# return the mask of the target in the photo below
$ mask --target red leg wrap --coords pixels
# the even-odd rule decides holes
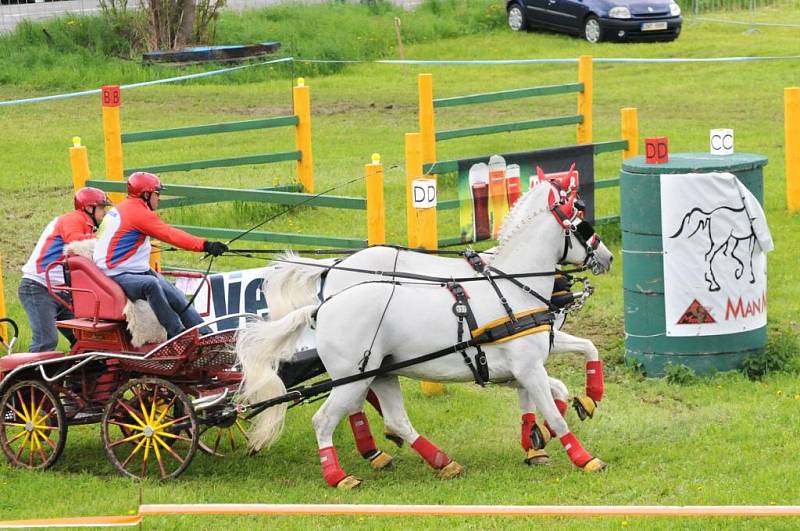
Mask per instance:
[[[568,407],[567,403],[559,399],[555,399],[554,401],[558,410],[562,417],[564,417]],[[556,437],[555,431],[551,428],[547,422],[545,422],[545,426],[550,433],[551,437]]]
[[[583,448],[581,444],[573,434],[570,432],[560,438],[560,440],[573,464],[579,467],[583,467],[586,463],[592,459],[592,456]]]
[[[586,364],[586,394],[596,402],[598,402],[602,399],[604,388],[603,362],[599,360],[597,361],[588,361]]]
[[[533,448],[531,433],[536,420],[535,413],[524,413],[522,417],[521,440],[521,444],[524,450],[527,451]]]
[[[355,438],[357,449],[362,456],[367,457],[373,454],[377,451],[376,444],[371,432],[367,417],[363,411],[349,416],[351,428]]]
[[[334,446],[327,447],[319,449],[320,459],[323,476],[326,481],[330,486],[334,487],[347,476],[340,466],[338,459],[337,453]]]
[[[426,460],[431,467],[438,470],[447,465],[450,461],[449,457],[424,437],[420,435],[412,445],[411,445],[414,450],[418,452],[421,457]]]
[[[370,388],[367,394],[366,399],[381,416],[383,416],[382,410],[377,395]]]

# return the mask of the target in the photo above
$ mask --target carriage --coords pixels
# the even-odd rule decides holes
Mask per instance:
[[[66,286],[47,286],[50,292],[73,311],[74,318],[58,322],[58,327],[71,329],[77,340],[69,352],[11,353],[0,358],[0,449],[11,464],[28,469],[46,469],[58,460],[65,446],[69,426],[100,423],[103,446],[108,459],[121,474],[136,478],[157,477],[162,479],[175,478],[187,468],[197,450],[218,455],[234,450],[245,432],[235,398],[242,378],[231,347],[236,330],[224,330],[203,335],[200,328],[225,320],[246,317],[250,314],[229,315],[191,328],[164,342],[135,347],[127,330],[123,310],[127,301],[122,289],[88,259],[80,256],[68,256],[56,265],[65,269]],[[11,322],[16,338],[17,326]]]

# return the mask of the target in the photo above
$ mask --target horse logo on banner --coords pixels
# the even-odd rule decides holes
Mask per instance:
[[[755,278],[753,270],[753,257],[757,239],[753,226],[755,219],[750,217],[744,206],[737,208],[726,206],[720,206],[710,211],[706,211],[699,207],[692,208],[683,218],[678,229],[670,238],[674,239],[680,237],[691,238],[696,236],[708,238],[708,250],[703,257],[708,267],[704,277],[708,285],[708,291],[712,292],[719,291],[721,288],[714,270],[715,259],[720,255],[736,261],[737,265],[734,274],[736,280],[740,280],[749,267],[749,284],[755,283]],[[747,254],[743,260],[738,253],[744,252],[739,247],[746,244]]]

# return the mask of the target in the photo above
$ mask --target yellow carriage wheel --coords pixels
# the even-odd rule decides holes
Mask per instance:
[[[63,451],[67,435],[66,419],[62,404],[50,387],[43,382],[31,380],[17,382],[6,389],[0,398],[0,447],[11,464],[18,467],[39,470],[48,468],[56,462]]]

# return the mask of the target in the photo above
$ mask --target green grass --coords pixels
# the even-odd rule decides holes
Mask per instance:
[[[595,279],[596,295],[569,329],[595,341],[609,364],[607,394],[595,419],[580,424],[572,412],[567,419],[586,447],[612,465],[607,474],[591,477],[573,469],[555,444],[550,467],[529,469],[520,462],[516,397],[510,389],[450,385],[444,398],[423,398],[414,382],[406,382],[408,408],[417,428],[467,467],[465,478],[443,483],[408,449],[392,450],[398,457],[396,469],[384,474],[371,471],[356,454],[345,427],[336,432],[343,467],[367,480],[360,492],[342,493],[327,488],[320,478],[310,417],[316,406],[292,409],[284,437],[268,452],[252,458],[221,460],[199,455],[183,477],[169,484],[129,482],[117,476],[105,459],[96,426],[72,429],[64,456],[51,471],[37,475],[0,466],[0,518],[123,513],[136,508],[140,494],[145,504],[159,502],[610,504],[794,504],[799,486],[794,461],[800,446],[796,434],[800,408],[800,386],[794,374],[772,373],[756,383],[736,373],[697,379],[677,375],[686,385],[642,379],[623,365],[621,266],[610,274]],[[594,139],[619,139],[619,108],[639,107],[641,137],[668,135],[672,152],[705,151],[711,127],[735,128],[737,151],[768,155],[770,163],[765,169],[765,206],[776,245],[769,267],[770,348],[796,360],[798,285],[794,242],[800,219],[786,213],[783,149],[783,87],[798,85],[797,61],[741,63],[633,65],[595,64]],[[372,152],[381,152],[386,169],[388,237],[391,242],[405,242],[403,134],[416,128],[416,73],[432,71],[436,97],[575,81],[575,65],[419,67],[365,64],[349,66],[332,75],[306,77],[312,93],[315,168],[319,190],[360,176]],[[99,97],[0,109],[6,137],[0,157],[0,199],[3,227],[0,237],[10,315],[28,328],[15,294],[21,267],[46,222],[71,206],[67,150],[72,135],[80,135],[88,147],[94,176],[104,174]],[[773,28],[746,34],[741,27],[688,22],[678,42],[661,45],[589,45],[577,39],[549,33],[512,34],[502,29],[406,45],[406,57],[417,59],[487,59],[553,57],[687,57],[797,54],[797,30]],[[256,70],[243,79],[215,78],[201,82],[125,91],[122,130],[131,131],[287,114],[291,110],[290,83],[284,72]],[[520,528],[539,523],[567,528],[636,526],[650,528],[794,528],[797,521],[776,519],[512,519],[276,518],[179,518],[146,519],[144,527],[197,528],[246,528],[271,524],[279,528],[425,528],[429,527]],[[293,140],[286,132],[270,131],[131,145],[126,150],[126,166],[293,149]],[[103,62],[94,55],[70,64],[66,82],[43,75],[34,49],[30,76],[21,69],[0,87],[0,100],[64,88],[89,88],[105,83],[139,79],[142,69],[124,61]],[[573,97],[550,97],[526,101],[442,110],[436,117],[440,129],[574,113]],[[574,128],[564,128],[440,143],[439,159],[573,143]],[[303,209],[269,223],[267,230],[366,236],[363,216],[344,211]],[[293,167],[286,165],[169,175],[167,182],[267,186],[292,179]],[[223,206],[164,212],[171,222],[215,221],[227,227],[246,227],[263,219],[264,208]],[[571,356],[553,362],[550,370],[574,391],[582,389],[580,362]],[[619,154],[598,157],[598,178],[618,175]],[[617,189],[599,193],[599,214],[619,212]],[[215,262],[222,270],[256,266],[253,261],[225,258]],[[196,266],[196,255],[171,253],[169,264]],[[393,11],[368,15],[389,29]],[[364,195],[363,182],[336,191],[342,194]],[[452,230],[452,219],[442,215],[441,231]],[[220,34],[237,21],[224,17]],[[386,47],[381,54],[396,57],[397,51]],[[61,66],[53,66],[53,78],[62,74]],[[619,238],[607,238],[619,252]]]

